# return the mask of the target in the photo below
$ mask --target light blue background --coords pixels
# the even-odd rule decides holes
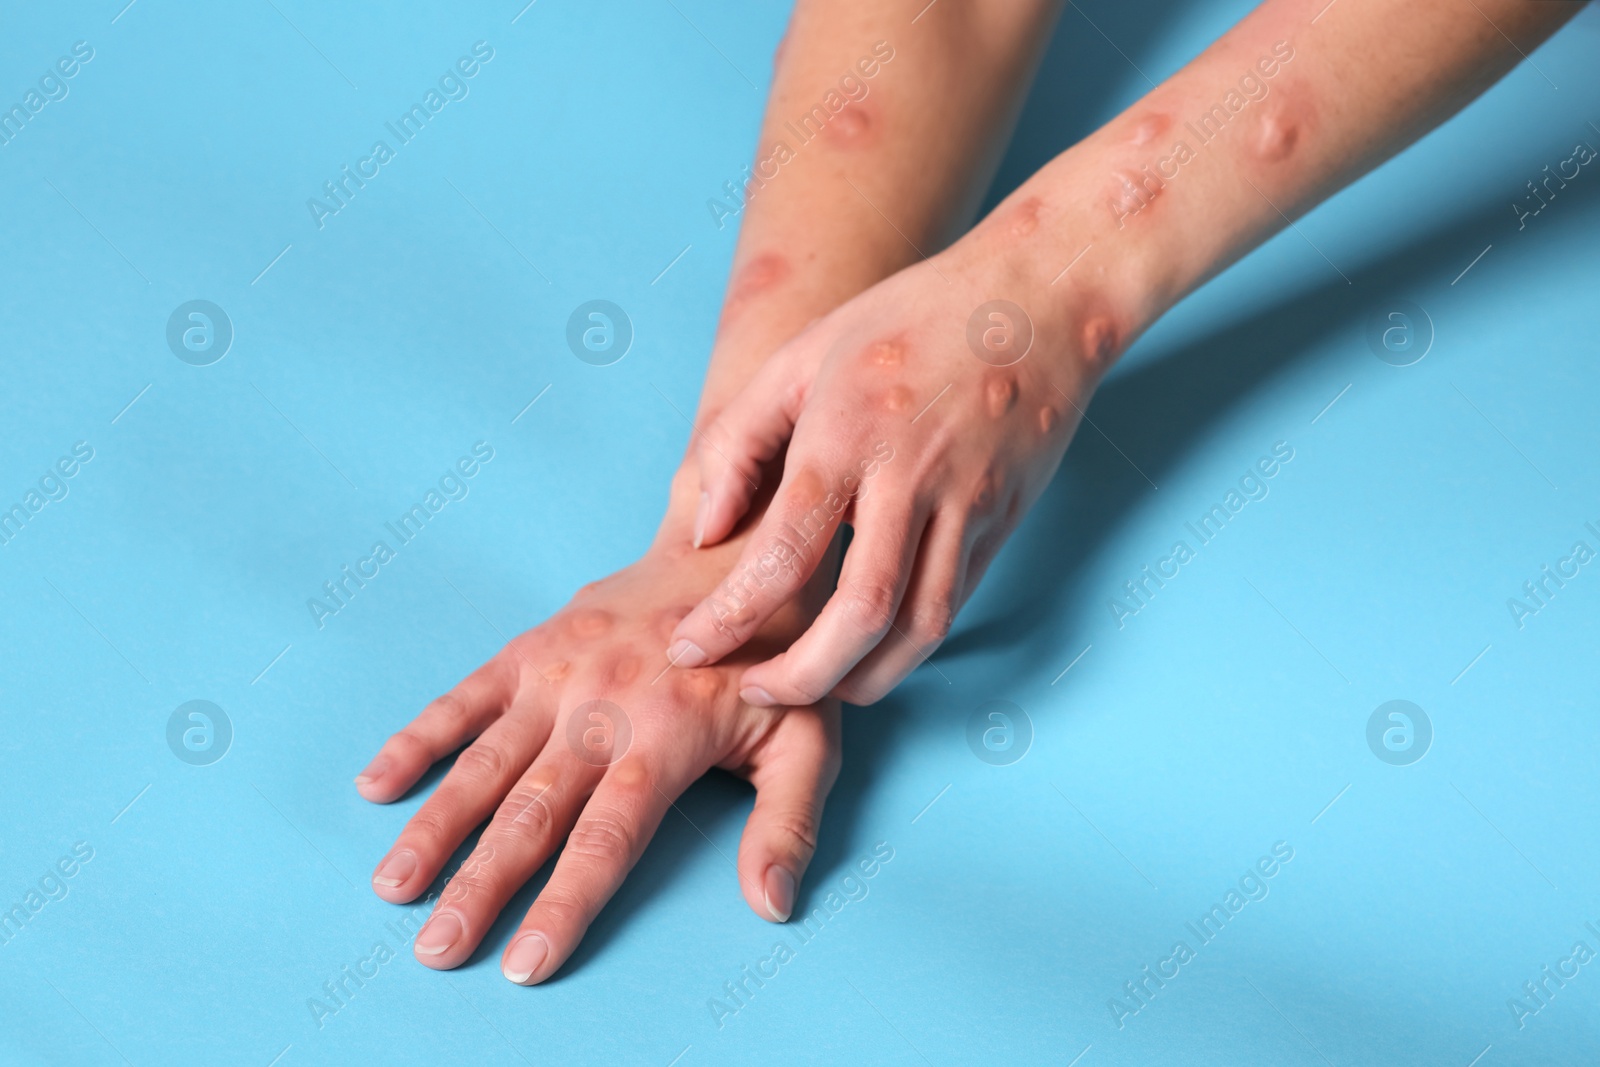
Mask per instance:
[[[76,841],[95,855],[0,953],[0,1059],[7,1063],[725,1063],[1434,1064],[1569,1064],[1600,1059],[1600,964],[1589,965],[1520,1030],[1506,1002],[1600,923],[1600,860],[1595,844],[1600,566],[1590,565],[1520,630],[1505,602],[1600,523],[1595,345],[1600,169],[1591,166],[1521,231],[1510,205],[1581,139],[1600,147],[1600,13],[1590,10],[1456,120],[1306,218],[1182,306],[1139,344],[1100,391],[1060,474],[938,656],[878,708],[847,711],[847,761],[801,901],[810,908],[880,841],[895,859],[720,1030],[706,1003],[783,936],[748,912],[729,866],[751,793],[722,776],[698,784],[669,817],[635,873],[555,982],[524,990],[498,973],[505,923],[468,967],[444,976],[418,966],[385,925],[403,914],[367,889],[367,874],[421,797],[384,809],[361,802],[349,781],[387,734],[584,582],[633,560],[647,544],[688,430],[677,412],[694,404],[735,238],[704,206],[748,162],[786,9],[707,0],[332,8],[309,1],[102,0],[11,9],[0,42],[0,101],[9,107],[78,39],[96,56],[0,155],[0,502],[9,507],[77,440],[95,457],[0,553],[0,908],[17,903]],[[1239,0],[1096,1],[1066,12],[993,198],[1184,63],[1251,6]],[[472,487],[320,632],[304,604],[479,439],[497,450]],[[495,59],[321,231],[304,205],[479,39]],[[1106,603],[1280,440],[1295,458],[1145,609],[1119,629]],[[1120,1031],[1108,1005],[1278,841],[1295,859]],[[593,297],[626,307],[637,336],[620,364],[592,368],[564,347],[568,312]],[[195,297],[223,305],[237,333],[226,359],[197,369],[166,349],[167,315]],[[1405,768],[1379,762],[1364,740],[1369,713],[1397,697],[1423,706],[1437,734],[1425,759]],[[1024,707],[1037,736],[1020,763],[993,768],[967,750],[967,715],[991,698]],[[220,763],[190,767],[166,747],[167,716],[192,698],[222,705],[236,733]],[[1437,333],[1426,359],[1397,369],[1368,350],[1367,322],[1396,298],[1423,305]],[[319,1028],[306,1002],[382,938],[401,953]]]

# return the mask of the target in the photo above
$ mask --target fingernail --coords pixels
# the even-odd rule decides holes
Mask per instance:
[[[378,778],[387,770],[388,762],[386,756],[379,755],[373,759],[365,769],[354,779],[354,783],[359,787],[370,783]]]
[[[710,499],[708,492],[702,491],[700,495],[693,530],[693,545],[697,550],[702,544],[705,520],[709,509]]]
[[[740,692],[740,698],[746,703],[754,706],[767,707],[778,705],[778,701],[762,687],[745,687]]]
[[[764,881],[765,904],[770,915],[776,922],[787,922],[792,912],[796,888],[794,878],[787,869],[775,864],[767,869]]]
[[[392,888],[397,887],[414,874],[417,866],[416,856],[410,850],[400,850],[387,857],[376,870],[371,879],[374,884]]]
[[[694,668],[703,665],[707,660],[707,656],[699,646],[687,639],[680,639],[671,646],[668,651],[668,658],[675,667]]]
[[[503,973],[508,980],[518,984],[525,984],[542,964],[548,955],[548,944],[542,936],[536,933],[522,936],[511,945],[503,961]]]
[[[444,912],[435,915],[428,921],[415,939],[414,949],[419,955],[437,955],[446,951],[459,940],[463,932],[462,923],[453,913]]]

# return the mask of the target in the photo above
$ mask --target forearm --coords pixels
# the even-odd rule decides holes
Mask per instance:
[[[1200,56],[1105,127],[1040,170],[963,243],[965,257],[997,256],[1041,327],[1062,339],[1061,349],[1086,352],[1088,375],[1095,375],[1170,306],[1310,208],[1443,121],[1511,69],[1578,9],[1577,5],[1497,0],[1277,0],[1268,0]],[[1018,220],[1037,219],[1038,239],[1017,241]]]
[[[724,304],[685,462],[674,477],[664,534],[675,539],[691,525],[702,488],[691,458],[698,436],[774,351],[813,321],[908,264],[938,251],[969,223],[996,166],[1060,6],[1058,0],[992,0],[963,4],[917,0],[798,0],[787,33],[777,49],[772,88],[746,187],[710,206],[719,224],[741,228]]]
[[[969,221],[992,174],[1059,7],[1057,0],[992,0],[963,4],[922,0],[799,0],[775,60],[775,74],[748,185],[747,205],[734,218],[715,212],[723,223],[742,227],[697,422],[704,423],[736,393],[771,352],[810,322],[888,275],[944,246]]]

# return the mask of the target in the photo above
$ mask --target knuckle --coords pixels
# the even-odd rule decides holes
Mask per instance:
[[[708,461],[716,461],[722,458],[719,450],[732,443],[734,436],[725,415],[720,415],[706,424],[698,436],[698,449],[702,458]]]
[[[831,694],[843,702],[851,705],[862,706],[873,703],[875,698],[870,695],[870,686],[857,679],[848,678],[837,684]]]
[[[955,614],[952,595],[946,592],[931,597],[916,606],[911,616],[909,629],[913,641],[924,652],[928,651],[927,646],[942,642],[952,627]]]
[[[892,623],[895,603],[895,586],[876,579],[861,583],[853,582],[841,606],[845,617],[863,631],[878,634],[886,632]]]
[[[442,843],[446,841],[453,826],[453,821],[446,813],[443,806],[437,802],[430,802],[422,807],[409,821],[406,828],[407,835],[416,837],[431,843]]]
[[[886,695],[888,690],[881,682],[869,679],[865,680],[859,679],[853,681],[843,682],[835,689],[834,694],[845,703],[860,707],[865,707],[876,703]]]
[[[398,754],[403,758],[420,760],[425,764],[433,762],[436,758],[434,747],[423,734],[417,731],[415,722],[403,728],[390,738],[388,746],[398,750]]]
[[[440,905],[452,904],[458,905],[470,900],[495,896],[495,881],[487,872],[480,869],[469,872],[464,869],[451,878],[440,898]]]
[[[467,703],[455,689],[438,697],[432,701],[427,710],[431,715],[442,720],[447,727],[457,729],[465,726],[471,717]]]
[[[807,860],[814,854],[817,846],[817,828],[815,815],[810,810],[788,810],[774,815],[769,825],[773,834],[793,856]]]
[[[507,757],[499,747],[491,743],[480,741],[466,748],[457,758],[454,769],[465,780],[476,783],[494,781],[499,777],[507,765]]]
[[[546,790],[532,790],[518,787],[508,795],[497,812],[494,822],[500,832],[510,837],[534,840],[545,839],[554,827],[554,813],[545,797]]]
[[[828,693],[828,686],[809,674],[792,676],[777,687],[784,703],[793,706],[809,706],[822,700]]]
[[[570,887],[553,879],[540,894],[535,907],[546,914],[552,922],[538,924],[548,929],[550,925],[560,929],[583,931],[588,925],[590,914],[590,908],[586,900]]]
[[[585,816],[569,837],[565,851],[571,854],[603,863],[621,862],[632,856],[637,834],[629,821],[616,813],[603,812]]]

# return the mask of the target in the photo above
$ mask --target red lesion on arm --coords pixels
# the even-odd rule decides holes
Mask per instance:
[[[763,252],[754,256],[738,270],[730,284],[722,315],[722,324],[730,322],[749,301],[782,283],[791,273],[791,264],[787,258],[776,252]]]
[[[1172,120],[1169,115],[1159,112],[1149,112],[1133,119],[1133,126],[1127,142],[1137,146],[1145,146],[1171,127]]]
[[[869,144],[873,140],[877,125],[872,108],[863,100],[850,103],[831,118],[822,131],[823,140],[835,147],[853,149]]]
[[[1112,188],[1107,200],[1119,228],[1126,226],[1130,220],[1143,216],[1159,201],[1165,188],[1165,182],[1149,164],[1139,168],[1122,168],[1113,173]]]
[[[1038,228],[1040,221],[1040,209],[1044,204],[1037,196],[1029,196],[1020,201],[1014,208],[1010,209],[1006,228],[1013,237],[1025,237],[1034,233]]]
[[[1255,121],[1248,145],[1251,158],[1257,162],[1274,164],[1286,161],[1294,155],[1304,141],[1305,136],[1316,124],[1316,111],[1309,94],[1300,85],[1276,85],[1271,95],[1265,102]]]

